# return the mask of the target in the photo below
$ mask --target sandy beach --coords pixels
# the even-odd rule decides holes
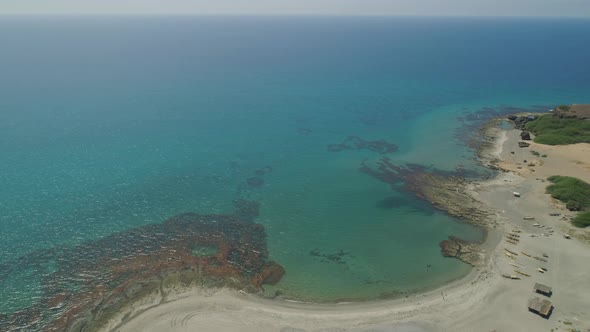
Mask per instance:
[[[393,331],[416,332],[447,331],[590,331],[590,277],[590,248],[588,242],[588,231],[573,228],[566,219],[571,213],[545,193],[546,177],[552,175],[571,175],[590,182],[590,144],[579,144],[563,147],[546,146],[533,143],[527,148],[518,148],[519,130],[494,130],[495,145],[487,152],[505,172],[493,179],[469,185],[474,197],[495,210],[497,227],[490,232],[484,247],[487,253],[486,262],[462,279],[436,290],[400,299],[374,302],[321,305],[268,300],[229,289],[217,290],[195,289],[172,300],[156,305],[128,319],[121,326],[114,322],[104,331],[360,331]],[[553,294],[549,299],[555,308],[548,320],[528,311],[526,302],[534,295],[533,287],[536,282],[552,286]],[[504,279],[503,274],[519,276],[520,280]],[[505,234],[515,234],[518,241],[509,241]],[[546,157],[532,156],[531,150],[537,151]],[[563,234],[570,234],[575,238],[567,240]],[[514,191],[520,192],[520,198],[513,196]],[[541,273],[538,268],[544,268],[547,272]],[[560,216],[549,216],[558,212]]]

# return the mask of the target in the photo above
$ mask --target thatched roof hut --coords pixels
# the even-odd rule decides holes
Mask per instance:
[[[553,307],[550,301],[545,299],[542,299],[538,297],[531,297],[533,298],[529,299],[528,306],[529,311],[533,312],[545,318],[549,317],[552,311]]]
[[[551,296],[552,292],[552,291],[551,287],[548,286],[543,284],[537,283],[535,283],[534,287],[534,291],[537,293],[548,296]]]

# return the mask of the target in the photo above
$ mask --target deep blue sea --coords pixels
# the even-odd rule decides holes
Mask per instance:
[[[465,275],[471,268],[460,261],[442,257],[438,243],[452,234],[470,240],[482,240],[483,231],[440,213],[407,192],[398,191],[358,170],[361,163],[385,156],[368,148],[330,152],[328,147],[354,135],[368,141],[383,140],[398,145],[400,150],[384,154],[397,164],[418,164],[444,170],[460,168],[479,170],[472,151],[458,136],[466,115],[497,111],[510,107],[539,110],[559,104],[590,102],[590,20],[461,18],[197,17],[1,17],[0,22],[0,263],[22,265],[3,277],[0,286],[0,312],[8,313],[36,302],[42,295],[41,276],[52,271],[21,264],[28,253],[64,246],[69,247],[146,224],[159,223],[176,214],[190,212],[206,214],[231,212],[237,198],[260,202],[260,215],[255,221],[265,226],[270,257],[284,266],[287,273],[278,285],[266,288],[270,293],[280,290],[285,297],[311,301],[362,300],[436,287]],[[265,166],[268,171],[260,186],[248,186],[247,181]],[[321,259],[339,254],[338,260]]]

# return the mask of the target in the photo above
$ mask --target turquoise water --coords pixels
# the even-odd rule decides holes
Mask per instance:
[[[398,151],[387,154],[396,164],[416,163],[448,171],[460,167],[479,170],[472,151],[455,135],[462,124],[457,118],[489,107],[499,111],[504,107],[536,108],[563,103],[581,103],[590,101],[590,44],[582,42],[590,35],[590,20],[381,18],[4,18],[0,19],[0,156],[0,262],[9,264],[38,249],[72,246],[120,231],[162,221],[181,212],[229,213],[239,197],[261,202],[261,214],[256,221],[266,226],[270,256],[288,271],[280,284],[266,289],[270,294],[279,289],[286,297],[315,301],[367,299],[436,287],[466,274],[470,267],[458,261],[442,257],[437,243],[451,235],[479,241],[484,232],[437,212],[408,193],[392,190],[389,186],[358,171],[361,162],[378,160],[382,155],[369,149],[328,152],[327,145],[340,143],[353,134],[366,140],[385,140],[400,146]],[[45,272],[25,267],[11,272],[0,285],[0,312],[10,312],[34,302],[41,294],[39,278]],[[266,165],[272,168],[261,187],[250,187],[245,182]],[[321,255],[340,254],[340,262],[322,259]]]

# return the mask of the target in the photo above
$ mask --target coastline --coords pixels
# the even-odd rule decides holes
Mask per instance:
[[[575,284],[586,290],[590,285],[586,276],[590,274],[590,268],[579,263],[590,259],[590,250],[580,240],[565,240],[561,234],[579,232],[562,220],[548,216],[549,212],[560,210],[560,206],[544,193],[545,184],[533,176],[534,172],[518,172],[505,168],[511,160],[530,154],[529,149],[516,150],[519,130],[506,130],[491,126],[485,130],[490,141],[482,147],[479,156],[483,164],[494,165],[506,171],[489,180],[465,184],[465,190],[476,199],[494,210],[495,225],[488,228],[486,239],[480,247],[487,253],[484,263],[474,267],[467,276],[436,289],[396,299],[354,303],[326,304],[301,303],[266,299],[230,289],[210,289],[194,288],[187,292],[183,291],[169,301],[154,305],[125,319],[123,324],[117,324],[115,319],[101,331],[191,331],[195,330],[236,331],[298,331],[336,329],[356,331],[370,329],[415,332],[446,331],[545,331],[571,328],[590,329],[590,315],[579,308],[590,307],[590,302],[568,286]],[[550,299],[556,308],[549,320],[528,312],[526,306],[535,282],[543,282],[553,287],[555,293]],[[548,262],[542,264],[521,254],[509,258],[506,249],[519,253],[526,252],[534,255],[548,254]],[[522,276],[521,280],[502,279],[502,274],[515,274],[511,264],[518,264],[530,277]],[[554,232],[546,235],[529,221],[523,220],[523,215],[535,215],[536,222],[553,228]],[[520,231],[520,239],[516,245],[509,243],[504,235],[516,229]],[[556,171],[550,162],[554,157],[549,156],[545,164],[532,166],[537,171],[544,166],[546,173]],[[541,274],[534,269],[541,265],[549,271]],[[522,194],[522,198],[514,198],[512,193],[516,189]]]

